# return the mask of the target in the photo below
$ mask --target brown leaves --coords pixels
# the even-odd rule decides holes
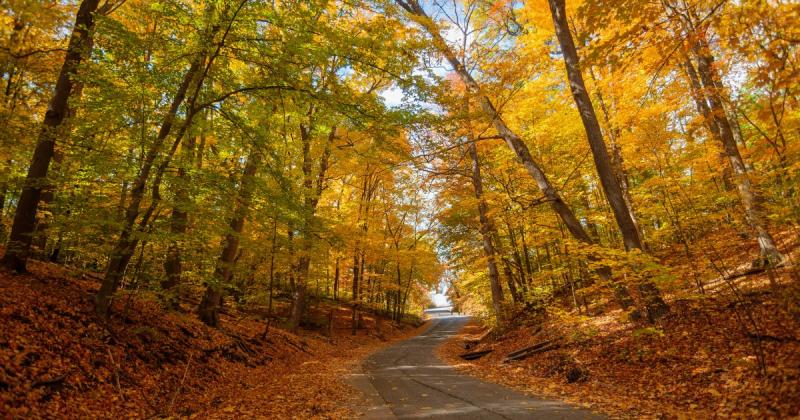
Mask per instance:
[[[33,262],[29,267],[33,274],[13,277],[0,272],[0,411],[9,416],[41,417],[51,415],[76,418],[122,416],[126,417],[173,416],[205,418],[253,417],[290,418],[338,418],[350,416],[349,401],[357,394],[343,383],[342,377],[364,356],[385,343],[370,332],[352,338],[346,328],[335,328],[333,338],[303,331],[297,336],[273,327],[266,339],[262,338],[263,322],[237,316],[223,316],[220,330],[203,326],[193,315],[165,311],[156,303],[129,296],[119,297],[108,329],[98,324],[92,310],[91,294],[96,288],[96,281],[72,278],[59,267]],[[412,332],[410,328],[397,329],[384,321],[381,333],[392,338],[402,337]],[[338,308],[334,324],[342,327],[349,322],[349,310]],[[328,308],[320,306],[318,310],[327,313]]]
[[[779,417],[797,416],[800,411],[800,352],[800,343],[790,340],[767,340],[761,342],[767,355],[768,368],[765,376],[760,376],[750,337],[744,334],[733,308],[722,298],[702,301],[673,302],[673,313],[659,326],[657,334],[646,333],[627,324],[602,325],[594,335],[581,335],[582,339],[552,352],[534,355],[527,360],[505,364],[499,362],[505,354],[533,343],[529,329],[519,328],[504,335],[500,341],[484,344],[480,348],[492,346],[494,352],[476,361],[466,362],[457,358],[462,340],[457,337],[441,347],[441,356],[461,369],[487,380],[507,385],[535,395],[553,397],[576,403],[587,403],[607,413],[625,416],[646,416],[709,417],[713,415],[744,417],[760,416]],[[746,303],[766,335],[796,338],[800,333],[797,323],[775,297]],[[567,317],[547,321],[542,335],[549,336],[584,328]],[[568,376],[576,368],[587,376],[568,384]],[[589,318],[608,324],[612,316]]]

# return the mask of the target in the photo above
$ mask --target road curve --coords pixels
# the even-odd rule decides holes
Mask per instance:
[[[351,382],[367,396],[369,406],[364,409],[366,418],[504,419],[599,419],[603,417],[561,402],[530,397],[496,384],[487,383],[473,377],[462,374],[436,357],[436,348],[459,331],[470,318],[462,316],[449,316],[449,312],[435,315],[428,329],[422,334],[391,346],[374,354],[363,363],[363,374],[354,375]]]

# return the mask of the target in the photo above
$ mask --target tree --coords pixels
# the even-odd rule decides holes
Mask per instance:
[[[44,119],[22,191],[17,206],[6,252],[1,263],[6,269],[20,273],[25,272],[35,226],[37,211],[42,192],[45,187],[48,170],[55,153],[56,140],[64,135],[62,128],[69,113],[68,101],[75,85],[75,79],[81,62],[92,53],[92,33],[95,23],[95,14],[98,10],[99,0],[83,0],[77,11],[65,57]]]
[[[548,0],[556,35],[558,39],[564,59],[571,91],[583,123],[593,156],[596,169],[604,191],[622,235],[626,250],[643,249],[641,238],[630,209],[613,169],[594,108],[583,80],[578,54],[568,25],[564,0]],[[652,319],[658,319],[670,309],[661,297],[657,286],[645,278],[638,286],[646,305],[648,316]]]
[[[245,222],[250,210],[250,206],[255,186],[255,175],[261,163],[261,151],[254,149],[250,153],[239,181],[240,187],[233,205],[233,209],[229,224],[230,230],[226,233],[223,243],[221,253],[217,262],[213,277],[209,283],[197,310],[201,320],[209,326],[217,327],[219,322],[218,313],[222,306],[224,288],[231,282],[240,245],[240,238],[242,234]]]
[[[130,202],[126,208],[123,225],[116,244],[110,255],[104,280],[96,297],[96,312],[102,318],[108,317],[112,297],[125,273],[128,264],[139,242],[134,230],[138,219],[139,231],[143,231],[148,225],[157,205],[160,200],[160,188],[164,173],[199,110],[197,102],[204,82],[215,60],[219,55],[238,14],[248,1],[242,0],[234,9],[226,8],[222,14],[231,13],[230,17],[224,16],[228,23],[219,42],[213,43],[214,37],[224,29],[221,24],[213,21],[208,22],[206,31],[201,38],[200,51],[193,57],[192,62],[174,96],[162,123],[157,136],[148,149],[138,174],[132,185]],[[172,144],[163,160],[156,168],[152,189],[151,203],[139,219],[141,206],[145,193],[145,188],[155,164],[156,158],[160,156],[164,144],[170,135],[180,109],[188,95],[186,118],[175,136]],[[211,6],[208,14],[215,20],[215,12]]]

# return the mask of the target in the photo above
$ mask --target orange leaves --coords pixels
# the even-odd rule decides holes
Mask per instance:
[[[349,311],[336,309],[334,338],[323,338],[317,333],[290,334],[273,327],[265,341],[262,337],[264,322],[235,314],[223,315],[221,331],[205,327],[190,314],[167,312],[154,303],[131,296],[118,296],[116,311],[107,329],[96,322],[89,295],[96,289],[96,282],[72,278],[64,269],[35,262],[29,267],[34,274],[18,277],[0,273],[0,320],[4,326],[0,331],[0,409],[5,415],[35,417],[56,415],[60,417],[145,417],[154,415],[198,417],[242,415],[252,417],[293,418],[338,418],[352,416],[347,403],[356,393],[344,384],[342,377],[364,355],[385,343],[370,333],[352,337],[344,326],[349,322]],[[385,322],[380,333],[391,338],[404,337],[413,330],[407,328],[397,329]],[[375,321],[367,318],[369,328]]]
[[[532,356],[525,361],[506,364],[497,363],[504,354],[528,344],[533,338],[525,320],[498,340],[483,344],[495,351],[484,358],[466,363],[456,356],[463,352],[461,336],[449,341],[439,350],[444,359],[471,374],[533,394],[557,397],[570,402],[589,404],[595,409],[620,417],[708,417],[714,415],[728,417],[791,417],[800,414],[800,406],[795,396],[800,389],[796,378],[800,344],[793,342],[763,344],[769,347],[771,365],[765,377],[758,376],[755,360],[749,354],[752,344],[742,333],[733,309],[723,301],[706,301],[678,306],[657,332],[632,328],[623,321],[613,321],[612,315],[579,319],[569,316],[554,316],[544,322],[542,335],[550,336],[578,331],[591,332],[572,336],[572,343],[559,350]],[[755,315],[771,333],[798,334],[796,323],[785,323],[791,315],[784,310],[776,310],[772,300],[758,306]],[[587,382],[569,384],[563,376],[564,366],[576,364],[589,371]],[[466,327],[464,334],[474,331],[475,327]]]

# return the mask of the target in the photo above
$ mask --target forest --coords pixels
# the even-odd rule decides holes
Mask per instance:
[[[797,264],[800,229],[800,4],[790,0],[347,0],[5,0],[0,5],[0,297],[0,417],[176,417],[351,418],[364,413],[359,394],[346,380],[370,355],[426,331],[425,310],[446,300],[467,324],[435,351],[458,372],[525,393],[565,401],[614,417],[790,417],[800,415],[800,277]],[[542,351],[508,363],[502,356],[532,345]],[[463,341],[479,358],[465,363]]]

